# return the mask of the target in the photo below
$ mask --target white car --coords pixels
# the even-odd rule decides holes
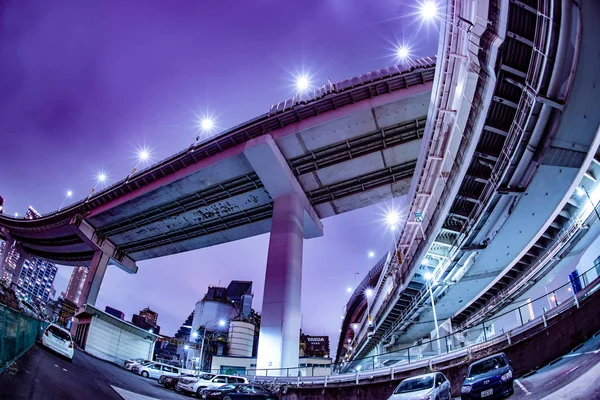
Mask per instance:
[[[417,376],[405,379],[400,383],[388,400],[451,400],[452,398],[450,392],[450,383],[448,380],[442,373],[437,372]]]
[[[199,398],[203,389],[215,389],[228,384],[247,384],[248,382],[246,378],[238,376],[208,374],[204,373],[196,377],[182,377],[177,384],[176,389],[186,393],[196,393]]]
[[[72,361],[74,354],[74,344],[70,332],[60,326],[53,324],[49,324],[47,328],[45,329],[41,339],[42,345],[63,356]]]
[[[134,366],[139,365],[143,365],[151,363],[152,361],[141,358],[137,358],[139,359],[129,359],[124,362],[124,368],[128,370],[132,370]]]
[[[132,370],[136,373],[146,378],[150,378],[159,379],[162,375],[169,376],[181,376],[181,369],[177,367],[170,365],[157,362],[149,362],[151,363],[135,365]]]

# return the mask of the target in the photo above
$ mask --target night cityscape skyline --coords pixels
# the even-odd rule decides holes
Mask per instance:
[[[230,13],[225,2],[202,12],[189,4],[167,11],[158,2],[148,6],[145,14],[138,16],[130,5],[122,5],[118,16],[101,6],[83,7],[74,3],[61,12],[55,7],[37,15],[29,33],[13,31],[2,39],[0,69],[15,77],[4,81],[6,97],[0,98],[4,108],[0,130],[6,132],[0,165],[13,171],[3,190],[5,214],[14,214],[32,204],[43,214],[85,197],[92,188],[103,189],[94,182],[99,171],[107,172],[107,186],[125,177],[137,163],[137,151],[142,148],[151,149],[151,161],[138,166],[139,170],[192,144],[198,132],[198,116],[212,115],[216,125],[214,134],[267,111],[271,105],[296,95],[294,76],[310,76],[310,88],[398,63],[396,46],[411,45],[411,57],[435,55],[437,33],[424,27],[419,38],[413,38],[418,27],[410,17],[391,21],[387,16],[391,9],[410,10],[410,6],[388,3],[359,2],[350,10],[337,1],[296,4],[269,4],[282,19],[264,29],[242,17],[239,8]],[[254,280],[257,307],[260,311],[268,234],[241,241],[140,263],[139,274],[128,276],[109,266],[97,304],[123,309],[128,318],[147,304],[158,311],[164,333],[173,334],[208,287],[233,279]],[[381,206],[375,206],[325,220],[326,236],[306,242],[303,293],[303,326],[307,332],[329,335],[336,343],[341,310],[347,299],[346,288],[361,280],[374,262],[367,257],[368,250],[375,250],[379,258],[392,242],[381,221]],[[224,29],[211,21],[226,10],[231,21],[246,25],[247,36],[237,43],[224,33],[222,46],[213,39]],[[43,55],[27,51],[44,42],[57,59],[81,61],[64,65],[37,64],[34,59]],[[323,281],[339,284],[338,295],[326,312],[318,307],[319,301],[312,294],[324,291]],[[131,29],[117,31],[122,40],[97,35],[103,24],[113,23],[120,27],[129,17],[137,21]],[[176,46],[151,45],[166,25],[173,27]],[[57,294],[66,289],[72,267],[60,267],[55,282]],[[33,9],[12,6],[3,12],[7,20],[30,17]],[[65,40],[69,32],[79,32],[77,37],[88,37],[96,51],[105,53],[101,59],[79,41]],[[28,148],[28,163],[23,164],[22,140],[38,143]],[[238,87],[253,95],[251,99],[237,97]],[[60,23],[71,13],[78,15],[77,22]],[[46,100],[43,105],[26,97],[33,93]],[[66,27],[48,36],[46,31],[56,24]],[[14,67],[17,60],[30,67],[17,73]],[[309,28],[301,22],[308,15],[316,23]],[[99,21],[97,27],[81,22],[93,17]],[[197,52],[190,51],[190,41],[199,40]],[[243,257],[235,256],[240,248],[252,249]],[[200,17],[207,26],[190,19],[191,14]],[[128,293],[132,287],[144,287],[142,292]],[[33,111],[26,116],[19,112],[24,107]],[[147,35],[149,40],[138,42],[139,35]],[[87,157],[88,148],[93,148],[94,157]],[[52,82],[38,80],[52,75]],[[270,35],[278,40],[259,40]],[[240,74],[239,59],[245,62]],[[44,165],[44,174],[35,171]],[[204,54],[213,55],[207,63]],[[197,281],[190,285],[190,275]]]

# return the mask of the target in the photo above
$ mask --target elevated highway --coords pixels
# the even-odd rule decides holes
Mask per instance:
[[[75,204],[32,220],[19,219],[0,215],[0,230],[9,243],[0,261],[4,263],[14,242],[20,252],[64,265],[90,265],[81,297],[94,305],[108,264],[112,263],[131,273],[136,273],[138,261],[196,249],[271,232],[265,284],[258,362],[263,367],[296,366],[298,361],[303,240],[324,234],[321,219],[408,193],[416,166],[425,126],[435,68],[435,59],[427,58],[328,84],[310,94],[297,97],[275,105],[265,114],[228,130],[205,142],[198,143]],[[19,274],[16,270],[12,278],[16,284]]]
[[[600,116],[594,106],[596,72],[600,66],[599,60],[583,54],[598,54],[595,23],[590,15],[600,12],[595,2],[582,2],[581,6],[569,1],[551,2],[541,1],[488,2],[450,2],[438,53],[438,68],[432,94],[432,103],[466,100],[473,104],[465,107],[471,121],[462,132],[464,137],[455,154],[462,158],[451,174],[430,173],[430,180],[422,178],[429,170],[417,165],[417,175],[422,179],[410,193],[411,209],[398,243],[397,253],[383,269],[385,278],[379,280],[371,314],[373,325],[370,329],[342,331],[337,361],[356,359],[402,348],[422,338],[446,335],[492,302],[514,284],[520,286],[515,295],[503,299],[504,306],[524,293],[522,286],[529,288],[541,277],[539,271],[548,271],[556,262],[547,265],[558,242],[566,239],[563,234],[586,200],[573,195],[579,185],[591,191],[597,175]],[[477,61],[482,62],[477,89],[446,92],[455,76],[463,73],[457,63],[466,53],[455,49],[479,42]],[[443,107],[443,117],[453,119],[433,125],[437,115],[430,110],[425,137],[435,147],[436,130],[452,144],[452,126],[461,121],[462,107]],[[476,21],[488,21],[487,27],[479,32]],[[350,323],[368,325],[365,315]],[[473,60],[467,56],[468,70],[473,70]],[[448,175],[441,189],[435,184]],[[441,71],[446,71],[447,82],[442,81]],[[537,280],[523,279],[536,275]],[[427,163],[426,156],[418,161]]]

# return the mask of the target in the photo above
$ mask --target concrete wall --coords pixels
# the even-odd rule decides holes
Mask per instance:
[[[600,330],[600,293],[596,292],[581,302],[579,309],[573,308],[549,320],[547,329],[540,325],[513,337],[511,346],[504,340],[491,348],[479,351],[474,346],[471,356],[458,361],[434,365],[432,370],[443,372],[452,384],[453,396],[460,396],[460,389],[468,366],[470,362],[494,353],[502,351],[506,353],[513,363],[517,376],[539,368],[568,352],[576,346],[588,339]],[[396,373],[395,379],[379,378],[355,385],[349,383],[333,385],[329,384],[327,388],[319,387],[290,388],[282,398],[284,400],[323,400],[327,399],[352,400],[369,400],[386,399],[390,396],[394,389],[404,378],[428,372],[427,367],[408,372]]]

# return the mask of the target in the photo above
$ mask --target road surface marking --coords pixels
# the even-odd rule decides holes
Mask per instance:
[[[590,351],[578,353],[571,353],[564,356],[562,357],[573,357],[585,354],[598,354],[600,351],[600,350],[593,350],[595,351]]]
[[[523,391],[527,395],[531,395],[531,392],[518,380],[514,380],[514,381]]]
[[[123,399],[128,400],[160,400],[156,398],[143,395],[123,389],[116,387],[111,385],[111,386]]]
[[[67,372],[67,369],[63,368],[63,371]]]
[[[59,366],[55,364],[53,365],[58,368]]]

